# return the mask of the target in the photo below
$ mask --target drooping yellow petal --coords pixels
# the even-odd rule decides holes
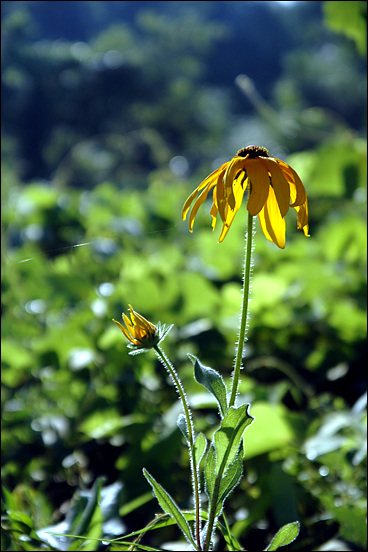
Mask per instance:
[[[233,188],[233,183],[236,177],[238,172],[244,169],[246,158],[242,157],[235,156],[229,163],[224,175],[225,193],[228,203],[231,209],[234,209],[235,203]]]
[[[223,225],[219,239],[219,243],[221,243],[223,241],[227,234],[230,228],[230,226],[229,224],[223,223]]]
[[[240,171],[236,177],[235,178],[233,183],[234,201],[234,207],[235,209],[236,205],[237,200],[238,202],[239,203],[239,187],[242,187],[244,192],[245,192],[246,189],[249,182],[246,171],[244,170],[245,171]],[[238,194],[238,199],[236,197],[236,190]],[[241,206],[238,204],[238,208]],[[241,194],[241,198],[243,197]]]
[[[226,169],[229,163],[229,161],[227,161],[218,168],[216,169],[202,181],[198,188],[198,190],[200,190],[204,188],[207,184],[211,184],[211,183],[219,178],[221,172],[225,172]]]
[[[206,199],[211,188],[215,186],[215,182],[212,182],[214,183],[208,185],[201,193],[197,200],[195,202],[190,213],[189,220],[188,225],[189,223],[189,229],[191,233],[193,230],[194,221],[199,208]]]
[[[300,178],[296,172],[293,168],[289,166],[289,168],[293,176],[297,192],[296,197],[293,204],[292,205],[293,207],[303,205],[307,200],[307,195],[303,184]]]
[[[258,159],[248,159],[246,162],[246,169],[248,177],[251,183],[247,208],[248,212],[253,216],[257,215],[264,205],[268,196],[270,185],[270,181],[268,171],[265,165],[263,165]]]
[[[234,182],[234,188],[235,208],[236,212],[241,206],[244,194],[246,190],[249,183],[249,179],[244,177],[242,173]]]
[[[285,246],[285,220],[281,215],[275,193],[272,187],[270,187],[267,200],[262,210],[258,214],[259,219],[264,234],[267,239],[275,243],[278,247],[283,249]]]
[[[272,184],[279,207],[280,212],[282,217],[284,217],[288,211],[289,207],[290,199],[290,190],[289,185],[278,164],[276,159],[272,158],[262,158],[261,161],[267,168],[270,174],[271,174]]]
[[[226,216],[225,213],[226,206],[227,204],[225,194],[225,187],[223,179],[219,180],[218,181],[215,192],[216,196],[216,202],[218,209],[218,211],[222,220],[225,221]]]
[[[182,211],[182,220],[185,220],[188,212],[193,201],[197,195],[198,193],[198,188],[196,188],[190,195],[185,202]]]
[[[297,225],[298,229],[302,229],[306,237],[310,237],[308,231],[309,233],[308,218],[308,203],[307,198],[305,202],[302,206],[297,206],[293,208],[297,211],[297,220],[298,224]]]
[[[297,188],[293,180],[288,180],[288,181],[290,189],[290,206],[296,206],[294,205],[298,195]]]
[[[278,163],[284,175],[290,186],[290,203],[292,207],[303,205],[307,197],[305,189],[303,184],[300,178],[296,172],[291,166],[284,162],[278,159]]]
[[[212,229],[215,230],[216,225],[216,221],[218,210],[218,208],[214,201],[212,205],[210,210],[210,214],[212,217]],[[215,193],[215,190],[214,191]]]
[[[227,234],[237,212],[241,205],[246,187],[249,182],[250,187],[247,208],[252,217],[258,214],[265,236],[279,247],[284,249],[285,243],[285,222],[284,218],[291,206],[297,211],[298,228],[303,229],[304,234],[308,236],[308,206],[306,193],[302,182],[294,169],[281,160],[268,156],[268,151],[264,148],[253,146],[243,148],[229,161],[210,174],[192,193],[184,204],[182,215],[184,220],[199,191],[203,190],[194,203],[189,220],[189,228],[192,232],[195,217],[200,207],[207,197],[209,190],[213,188],[213,201],[210,211],[212,219],[212,228],[215,229],[217,216],[219,214],[223,224],[219,242],[223,241]]]
[[[221,233],[219,239],[220,244],[226,236],[234,219],[235,216],[241,205],[242,201],[247,185],[246,182],[243,186],[242,178],[236,178],[235,184],[233,188],[234,198],[234,208],[232,209],[227,205],[225,212],[225,220],[223,221],[223,225]]]
[[[204,179],[201,183],[190,195],[185,202],[182,211],[182,219],[185,220],[191,204],[196,196],[197,196],[198,192],[204,188],[209,185],[215,184],[217,179],[221,177],[221,179],[224,173],[229,162],[226,162],[213,172]]]

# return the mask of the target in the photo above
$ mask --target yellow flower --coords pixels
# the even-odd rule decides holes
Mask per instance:
[[[130,354],[135,354],[146,351],[157,346],[166,336],[172,326],[166,329],[165,326],[158,323],[157,326],[150,322],[141,315],[133,310],[132,306],[129,304],[130,320],[124,312],[122,316],[125,326],[114,319],[113,320],[119,327],[125,337],[129,342],[128,347],[134,349]]]
[[[266,148],[255,146],[248,146],[238,151],[236,155],[213,172],[195,189],[185,202],[182,212],[182,217],[185,221],[188,212],[199,191],[201,191],[191,210],[189,218],[189,231],[193,231],[194,220],[200,206],[206,199],[210,190],[213,189],[213,202],[210,212],[212,219],[212,226],[214,230],[218,212],[223,223],[219,241],[223,241],[242,202],[245,191],[248,186],[248,195],[247,210],[253,217],[257,214],[265,237],[281,248],[285,248],[285,216],[291,205],[297,212],[297,229],[303,229],[305,236],[309,236],[308,231],[308,204],[306,192],[303,184],[295,170],[286,163],[276,158],[270,157]]]

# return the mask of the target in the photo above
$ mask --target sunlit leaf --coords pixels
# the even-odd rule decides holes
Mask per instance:
[[[197,358],[192,355],[188,355],[194,364],[194,374],[196,381],[204,386],[207,390],[211,392],[218,402],[221,415],[224,416],[227,410],[227,394],[225,385],[221,376],[217,371],[211,368],[204,366]]]
[[[281,528],[279,530],[273,538],[269,546],[265,550],[269,552],[274,551],[281,547],[289,544],[294,541],[297,537],[299,533],[300,528],[300,524],[297,520],[296,522],[289,523],[285,525]]]
[[[212,497],[216,479],[216,450],[212,442],[205,458],[204,475],[205,473],[205,486],[206,492],[210,500]]]
[[[197,467],[198,466],[199,467],[206,451],[207,446],[207,442],[206,438],[203,433],[199,433],[199,434],[196,439],[194,445],[194,453]]]
[[[233,490],[238,484],[242,476],[243,471],[242,466],[242,455],[238,454],[234,461],[229,465],[221,480],[219,492],[219,496],[217,506],[216,515],[219,515],[223,507],[224,502],[227,497]]]
[[[215,433],[214,440],[216,451],[216,473],[224,472],[227,466],[233,462],[236,458],[243,434],[246,428],[252,423],[254,419],[248,412],[249,404],[245,404],[237,408],[231,406],[222,421],[220,428]]]
[[[143,468],[143,473],[145,477],[150,484],[157,499],[162,509],[167,513],[174,519],[188,541],[196,548],[196,546],[191,530],[187,521],[183,513],[179,508],[175,502],[171,497],[159,483],[149,474],[145,468]]]

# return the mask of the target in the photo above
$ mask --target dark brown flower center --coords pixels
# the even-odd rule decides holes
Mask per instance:
[[[269,157],[269,154],[267,149],[263,147],[253,146],[255,145],[251,145],[241,149],[237,152],[237,156],[244,157],[248,156],[250,158],[256,158],[261,156],[264,157]]]

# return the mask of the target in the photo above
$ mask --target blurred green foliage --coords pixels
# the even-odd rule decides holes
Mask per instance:
[[[2,87],[2,410],[3,550],[63,549],[67,541],[49,540],[41,530],[54,524],[54,531],[80,531],[82,512],[84,536],[108,539],[138,530],[152,519],[157,508],[141,470],[145,466],[184,508],[191,508],[188,460],[176,422],[179,409],[176,392],[152,354],[130,357],[120,332],[112,322],[129,304],[153,322],[176,324],[163,346],[180,373],[195,413],[197,430],[211,434],[216,406],[194,380],[190,352],[230,380],[240,304],[245,218],[238,214],[225,241],[219,245],[206,208],[198,213],[193,236],[180,218],[182,203],[202,178],[248,142],[266,146],[274,156],[286,159],[299,173],[309,194],[311,238],[297,232],[295,212],[287,215],[287,244],[283,252],[265,240],[257,224],[246,368],[240,391],[256,420],[246,435],[245,478],[228,500],[227,517],[243,547],[260,550],[283,523],[301,520],[301,534],[289,550],[366,550],[366,401],[366,172],[364,2],[301,2],[289,8],[258,2],[72,2],[35,2],[4,2]],[[174,527],[167,525],[142,540],[155,547],[178,538]],[[270,38],[280,38],[280,67],[268,62]],[[234,56],[234,45],[249,46],[253,49]],[[270,37],[264,36],[260,21],[267,21]],[[239,31],[247,20],[247,38]]]

